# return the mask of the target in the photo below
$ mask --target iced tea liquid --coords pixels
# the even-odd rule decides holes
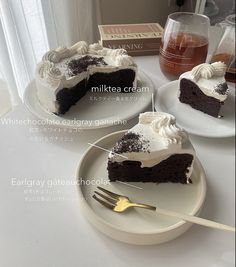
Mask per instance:
[[[208,39],[202,36],[186,32],[182,32],[177,34],[171,33],[168,38],[169,39],[165,38],[164,43],[162,39],[160,49],[160,53],[159,57],[161,70],[170,80],[177,79],[183,73],[191,70],[195,66],[199,64],[204,63],[206,59],[208,50]]]

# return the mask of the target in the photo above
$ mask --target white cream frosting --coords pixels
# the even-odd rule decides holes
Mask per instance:
[[[122,162],[128,160],[133,161],[137,161],[141,162],[141,167],[152,167],[157,164],[174,154],[192,154],[194,159],[195,153],[194,149],[189,140],[188,135],[183,129],[179,128],[176,124],[175,117],[169,114],[162,112],[147,112],[140,114],[139,119],[139,123],[127,132],[130,133],[134,133],[138,135],[143,138],[144,142],[148,141],[148,148],[138,152],[126,152],[117,154],[112,152],[110,153],[109,158],[110,160],[118,162]],[[193,165],[193,161],[187,176],[188,178],[191,176]]]
[[[68,48],[66,47],[60,47],[54,50],[48,51],[43,57],[41,62],[37,65],[36,72],[36,77],[37,93],[39,100],[43,106],[52,112],[57,112],[58,106],[57,108],[56,96],[59,91],[64,88],[70,88],[74,86],[82,80],[97,72],[110,73],[123,69],[133,69],[137,74],[137,66],[133,60],[132,57],[128,56],[126,50],[122,49],[113,49],[105,48],[98,43],[89,45],[85,42],[81,41]],[[86,71],[82,72],[75,76],[68,76],[66,72],[68,63],[73,59],[78,59],[87,55],[94,57],[103,57],[103,59],[107,65],[90,65]],[[133,87],[137,87],[137,76],[133,83]]]
[[[197,66],[192,69],[191,74],[192,75],[194,80],[197,81],[201,78],[208,79],[212,78],[213,76],[220,77],[224,77],[225,75],[226,69],[226,65],[222,62],[216,62],[211,64],[205,63],[201,64]]]
[[[197,84],[200,89],[205,95],[216,98],[217,99],[222,102],[226,100],[227,96],[227,92],[226,94],[220,94],[216,89],[218,85],[226,82],[225,78],[226,66],[223,62],[215,62],[211,64],[205,63],[201,64],[195,67],[190,71],[184,73],[180,76],[179,81],[180,82],[182,78],[188,79]],[[178,91],[178,94],[180,94],[180,91]]]
[[[69,48],[65,47],[60,47],[54,50],[51,50],[46,53],[43,57],[42,61],[44,62],[49,61],[53,63],[57,63],[66,58],[72,57],[72,56],[76,54],[85,55],[88,51],[88,46],[86,42],[82,41],[75,44]]]

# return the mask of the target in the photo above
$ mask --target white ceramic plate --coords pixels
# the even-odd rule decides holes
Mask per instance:
[[[201,136],[210,137],[228,137],[235,136],[235,89],[230,86],[230,94],[221,110],[221,114],[223,115],[223,118],[215,118],[192,108],[188,105],[180,102],[177,96],[178,85],[178,81],[173,81],[159,88],[155,98],[155,106],[156,110],[167,112],[175,116],[178,125],[183,128],[190,133]]]
[[[63,116],[58,116],[44,109],[44,108],[39,102],[36,93],[36,88],[35,81],[32,81],[26,88],[24,96],[24,101],[30,112],[40,119],[45,120],[54,125],[58,125],[62,127],[82,129],[94,129],[107,127],[131,119],[144,110],[150,105],[154,91],[154,87],[150,78],[143,72],[139,72],[138,79],[138,87],[149,88],[145,91],[126,94],[122,93],[93,93],[89,92],[74,106]]]
[[[77,170],[77,179],[79,179],[78,188],[80,202],[82,210],[89,221],[102,232],[112,238],[123,242],[140,245],[159,244],[174,239],[182,234],[190,228],[191,224],[168,216],[160,215],[156,212],[140,209],[136,209],[130,210],[125,213],[119,214],[107,209],[97,202],[92,198],[93,192],[96,188],[96,184],[101,186],[109,190],[128,196],[131,200],[148,204],[192,215],[199,214],[201,208],[204,202],[206,191],[206,180],[205,173],[199,161],[195,161],[193,174],[191,178],[194,183],[189,185],[166,183],[161,184],[145,183],[129,183],[129,185],[117,182],[104,185],[108,180],[106,167],[107,163],[108,152],[102,150],[95,147],[90,147],[83,156]],[[104,148],[110,150],[118,139],[126,132],[120,131],[106,136],[96,142],[95,144]],[[130,186],[130,185],[137,186],[143,189]]]

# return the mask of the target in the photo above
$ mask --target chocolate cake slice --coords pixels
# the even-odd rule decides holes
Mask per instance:
[[[192,172],[195,153],[186,133],[186,132],[178,128],[175,123],[175,118],[170,114],[159,112],[147,112],[139,115],[139,123],[130,130],[116,143],[111,152],[108,159],[108,176],[111,181],[136,182],[146,182],[163,183],[167,182],[187,184],[192,182],[190,178]]]
[[[206,63],[196,66],[192,71],[182,74],[179,79],[179,98],[180,102],[190,105],[191,107],[195,109],[203,112],[214,117],[221,117],[220,112],[221,107],[223,106],[228,94],[228,87],[224,77],[225,75],[226,67],[224,63],[220,62],[214,62],[216,63],[208,64]]]
[[[99,89],[96,91],[101,92],[100,88],[108,87],[117,88],[119,92],[129,92],[128,88],[135,88],[137,84],[137,67],[133,60],[124,49],[113,49],[105,48],[98,44],[87,45],[86,42],[81,41],[69,48],[63,47],[48,52],[44,55],[42,60],[38,65],[36,71],[36,75],[37,95],[39,100],[43,107],[51,112],[59,115],[64,114],[69,110],[71,106],[76,104],[91,88]]]

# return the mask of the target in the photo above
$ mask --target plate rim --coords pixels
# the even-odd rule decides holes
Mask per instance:
[[[96,220],[100,223],[111,229],[113,229],[119,232],[136,235],[141,236],[145,236],[156,235],[169,232],[173,230],[177,230],[179,227],[189,225],[187,229],[193,224],[182,220],[174,224],[164,228],[156,231],[146,232],[142,233],[133,231],[127,231],[120,228],[110,223],[103,219],[95,213],[88,203],[84,197],[82,190],[82,186],[77,182],[77,189],[79,196],[79,201],[82,207],[86,213],[89,212],[94,218]],[[196,215],[200,212],[205,200],[207,190],[206,175],[205,171],[198,157],[195,157],[195,165],[199,168],[200,174],[200,180],[202,184],[202,189],[200,197],[195,205],[193,211],[188,215]],[[90,151],[95,148],[91,146],[86,149],[81,158],[77,166],[76,171],[76,181],[78,181],[84,160],[85,160],[87,155]],[[93,143],[96,145],[108,138],[112,136],[120,135],[126,132],[128,130],[120,130],[122,131],[117,131],[104,136]],[[90,222],[96,227],[95,223],[89,219]],[[101,231],[105,234],[107,233]],[[118,238],[113,238],[116,239]]]
[[[190,134],[197,136],[209,138],[227,138],[234,137],[235,135],[235,128],[234,131],[232,129],[232,133],[218,135],[210,134],[205,134],[201,132],[193,130],[192,128],[188,127],[189,128],[184,127],[180,124],[179,124],[177,120],[177,124],[181,127],[183,128]],[[179,80],[174,80],[160,86],[157,90],[158,94],[156,94],[155,97],[155,107],[157,111],[170,112],[162,109],[161,106],[158,106],[159,102],[159,98],[162,92],[163,91],[174,85],[176,83],[177,85],[178,81]],[[173,114],[174,116],[176,115],[174,114]],[[206,116],[208,115],[206,114],[205,114]],[[180,103],[183,104],[185,103]],[[199,112],[201,112],[200,110]],[[158,95],[158,98],[157,96]]]
[[[48,111],[38,102],[42,111],[48,114],[48,118],[39,114],[35,108],[33,108],[30,102],[30,89],[33,85],[33,83],[35,88],[34,92],[36,92],[36,80],[32,79],[27,85],[24,92],[23,97],[23,102],[24,104],[27,108],[29,112],[38,118],[45,121],[50,125],[51,125],[64,128],[71,129],[71,128],[81,130],[93,130],[117,126],[112,123],[106,123],[97,125],[83,126],[74,125],[70,123],[65,123],[65,124],[61,122],[57,123],[55,123],[55,121],[58,116]],[[150,89],[150,94],[156,95],[157,93],[156,88],[154,83],[150,77],[146,72],[139,68],[138,71],[137,76],[137,80],[139,80],[140,76],[144,76],[146,81],[148,81],[148,82]],[[118,118],[121,120],[125,120],[129,121],[137,116],[137,114],[147,109],[147,108],[151,103],[151,98],[150,96],[150,100],[144,105],[142,107],[138,112],[138,113],[132,113],[132,115],[123,117],[124,118]],[[66,118],[62,120],[64,120],[69,122],[70,120]],[[51,116],[55,116],[55,119],[51,118]],[[83,121],[85,120],[80,120]]]

